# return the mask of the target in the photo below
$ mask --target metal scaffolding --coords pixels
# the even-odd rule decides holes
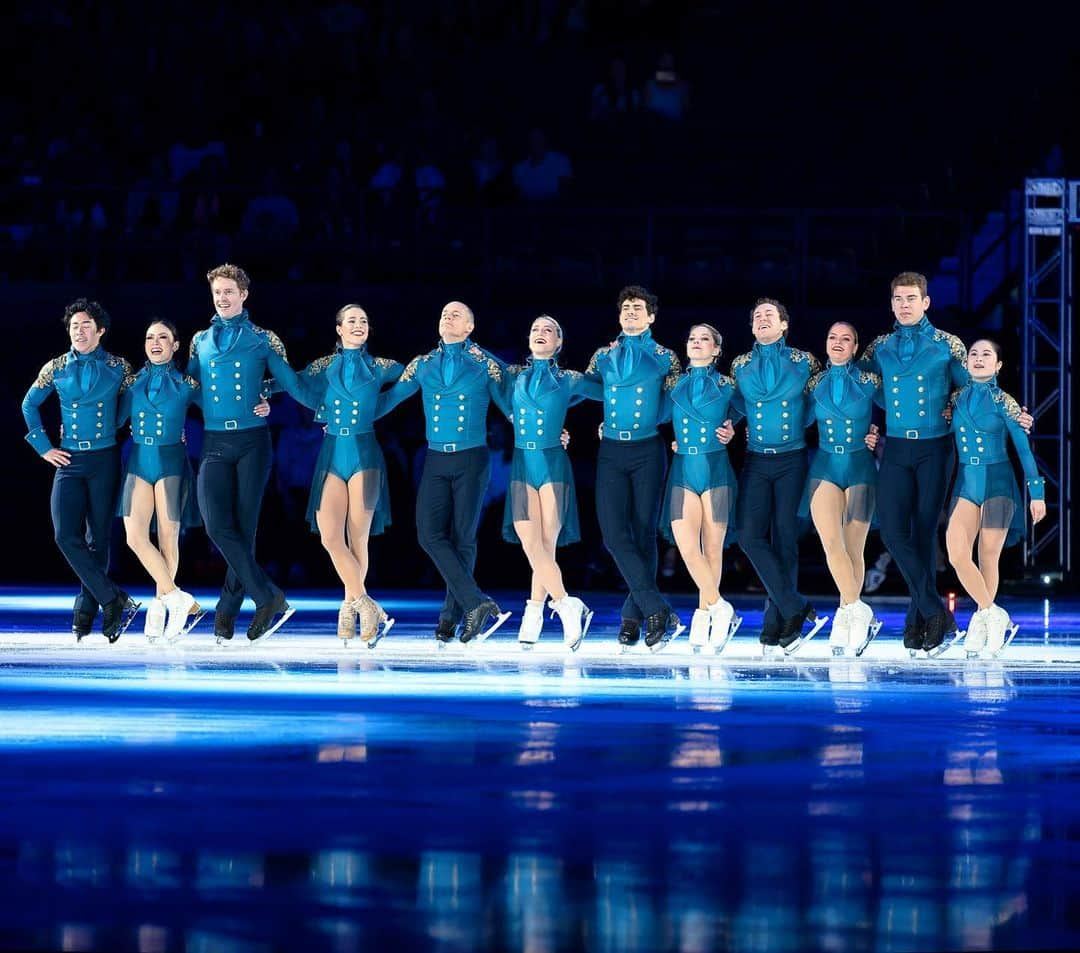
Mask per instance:
[[[1047,517],[1027,531],[1024,543],[1024,561],[1029,570],[1053,582],[1071,574],[1072,364],[1072,287],[1073,253],[1071,227],[1077,220],[1078,183],[1058,178],[1025,179],[1025,244],[1022,295],[1022,348],[1021,365],[1022,401],[1037,419],[1030,442],[1040,471],[1046,480]]]

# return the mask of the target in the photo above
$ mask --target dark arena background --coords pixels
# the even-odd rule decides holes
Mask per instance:
[[[1075,949],[1080,945],[1080,747],[1080,607],[1072,561],[1072,296],[1080,160],[1076,26],[1063,7],[853,4],[802,6],[674,0],[112,4],[39,0],[4,14],[5,86],[0,106],[0,274],[4,529],[0,635],[0,949],[217,953],[311,950],[568,951],[887,951]],[[992,336],[1005,352],[1000,384],[1036,414],[1032,446],[1047,483],[1048,519],[1003,555],[1000,601],[1021,629],[999,658],[967,659],[961,645],[934,659],[910,659],[900,644],[907,590],[874,531],[868,541],[865,595],[885,626],[861,658],[832,658],[825,633],[793,657],[761,657],[762,587],[738,546],[727,549],[721,590],[745,620],[721,655],[693,654],[685,635],[659,653],[616,645],[623,583],[602,543],[594,512],[598,407],[583,403],[567,416],[583,540],[559,552],[567,584],[597,611],[580,651],[565,652],[553,621],[532,653],[514,639],[530,578],[524,554],[499,534],[514,436],[493,409],[487,421],[493,472],[479,531],[478,582],[515,615],[483,645],[438,647],[432,636],[443,584],[416,541],[415,499],[425,443],[418,400],[375,425],[389,470],[393,526],[372,541],[368,586],[397,622],[374,650],[338,643],[339,583],[304,515],[322,428],[286,394],[272,398],[273,471],[259,522],[257,555],[298,611],[269,644],[217,647],[211,617],[168,648],[145,640],[141,615],[114,646],[97,631],[77,645],[69,627],[77,582],[54,543],[49,514],[52,470],[25,442],[19,404],[44,362],[69,348],[62,312],[78,296],[100,299],[114,319],[103,346],[142,367],[144,330],[153,315],[174,321],[186,346],[214,313],[204,274],[226,260],[251,274],[251,319],[279,334],[296,369],[334,349],[334,312],[354,300],[370,315],[372,352],[405,361],[436,346],[442,305],[461,299],[476,313],[475,340],[508,363],[524,360],[531,320],[549,312],[565,329],[564,366],[579,369],[618,333],[618,289],[639,282],[660,297],[654,336],[682,356],[690,325],[708,321],[724,333],[723,367],[753,344],[749,315],[758,296],[778,297],[791,311],[790,343],[820,355],[831,322],[850,320],[865,343],[892,327],[889,280],[906,269],[928,276],[931,321],[965,341]],[[179,581],[212,610],[226,566],[200,527],[183,537]],[[801,539],[800,587],[824,613],[838,600],[813,530]],[[698,600],[678,553],[660,538],[660,587],[686,623]],[[145,605],[154,590],[114,523],[111,575]],[[974,608],[943,558],[937,582],[963,624]],[[190,413],[184,436],[193,462],[203,443],[201,416]],[[53,399],[42,410],[55,442],[59,416]],[[746,452],[741,431],[730,450],[737,471]]]

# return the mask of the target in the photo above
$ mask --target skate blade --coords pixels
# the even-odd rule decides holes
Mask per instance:
[[[791,656],[795,654],[818,634],[828,621],[829,616],[816,616],[813,622],[813,625],[809,632],[801,636],[788,646],[783,649],[784,655]]]
[[[581,632],[578,638],[573,642],[566,643],[566,647],[572,652],[576,652],[579,648],[587,632],[594,614],[592,610],[587,610],[583,615],[582,621]]]
[[[785,655],[783,649],[778,645],[762,645],[762,657],[766,660],[772,660],[781,658]]]
[[[1007,629],[1008,635],[1000,648],[990,654],[992,658],[998,658],[1001,654],[1011,643],[1014,639],[1017,633],[1019,628],[1018,624],[1011,624]]]
[[[864,638],[859,647],[855,650],[854,654],[856,658],[861,657],[864,652],[880,631],[883,625],[881,620],[874,618],[871,623]]]
[[[740,627],[743,621],[742,615],[733,615],[727,631],[726,635],[713,644],[714,654],[720,654],[726,647]]]
[[[925,651],[928,658],[938,658],[950,649],[964,638],[966,634],[966,630],[957,630],[952,634],[948,640],[944,641],[938,646],[930,650]]]
[[[141,603],[134,603],[125,610],[119,627],[112,637],[108,637],[108,642],[113,645],[127,630],[135,618],[141,606]]]
[[[374,649],[378,643],[382,640],[397,621],[393,618],[388,618],[379,625],[373,638],[364,643],[369,650]]]
[[[649,647],[651,652],[655,653],[660,651],[676,639],[687,627],[680,623],[676,627],[671,634],[661,639],[651,647]]]
[[[248,640],[250,645],[260,644],[264,642],[276,633],[281,627],[295,612],[294,608],[286,604],[286,608],[276,622],[271,626],[260,636],[256,639],[252,640]]]
[[[505,612],[500,612],[493,623],[486,629],[478,634],[471,642],[473,644],[479,644],[483,642],[503,625],[509,619],[512,614],[509,610]]]
[[[177,632],[171,636],[166,633],[166,639],[171,644],[176,642],[191,632],[207,613],[207,610],[199,609],[189,616],[185,625]]]
[[[536,642],[531,642],[519,640],[518,644],[521,651],[524,652],[532,652],[536,646]]]

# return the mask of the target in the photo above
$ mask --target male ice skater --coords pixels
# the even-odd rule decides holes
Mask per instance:
[[[56,543],[82,584],[75,602],[72,630],[78,641],[91,632],[100,605],[103,611],[103,633],[111,644],[117,641],[133,618],[139,606],[108,577],[110,530],[115,513],[120,473],[119,448],[116,441],[118,397],[134,378],[128,361],[107,353],[100,345],[110,326],[110,316],[98,302],[80,298],[66,307],[63,318],[71,344],[70,350],[45,364],[22,402],[22,412],[28,429],[27,442],[56,469],[51,496],[51,512]],[[58,394],[61,413],[61,446],[55,448],[43,426],[39,408],[53,390]]]
[[[808,471],[805,429],[812,415],[808,414],[807,382],[821,367],[813,355],[787,345],[790,318],[785,306],[775,299],[763,298],[756,302],[750,317],[755,343],[751,351],[734,358],[730,369],[737,388],[732,406],[746,412],[748,451],[739,479],[736,519],[738,541],[765,587],[768,596],[759,640],[767,653],[779,646],[789,655],[817,633],[825,622],[798,590],[798,510]],[[812,627],[804,633],[806,622]]]
[[[272,462],[272,445],[267,420],[254,412],[267,386],[263,381],[269,375],[298,401],[304,394],[296,373],[288,364],[285,349],[277,335],[253,324],[244,306],[250,290],[250,277],[237,265],[223,264],[206,273],[216,312],[210,327],[192,336],[188,372],[201,386],[205,430],[197,485],[198,499],[207,534],[224,556],[228,569],[215,614],[215,635],[219,644],[230,640],[246,592],[255,601],[255,613],[246,633],[251,642],[271,636],[293,613],[284,595],[255,560],[255,540],[259,513]]]
[[[417,539],[443,578],[447,590],[434,635],[442,644],[453,640],[460,633],[461,643],[482,642],[510,617],[492,599],[480,590],[473,575],[476,559],[476,534],[490,474],[490,458],[487,442],[487,411],[492,398],[505,416],[506,410],[500,388],[503,375],[503,364],[469,340],[475,326],[473,311],[461,301],[451,301],[443,308],[439,323],[440,344],[433,350],[410,361],[397,383],[380,397],[380,414],[421,390],[426,421],[427,450],[416,502]]]
[[[912,654],[921,651],[937,655],[946,637],[958,629],[954,617],[936,591],[937,527],[955,461],[954,443],[944,414],[951,392],[967,382],[966,350],[960,338],[935,328],[925,316],[930,304],[925,276],[905,271],[891,281],[894,329],[869,343],[859,364],[882,375],[886,416],[886,441],[878,478],[878,518],[883,542],[893,556],[911,595],[903,636],[904,645]],[[1029,430],[1032,418],[1024,413],[1020,424]]]
[[[637,643],[644,622],[646,646],[656,651],[678,635],[684,627],[658,589],[656,577],[658,568],[657,531],[668,453],[657,429],[664,393],[673,389],[682,371],[677,354],[654,341],[651,332],[658,310],[658,299],[639,285],[624,287],[617,298],[621,332],[614,344],[598,349],[589,362],[585,375],[602,383],[604,416],[596,475],[596,509],[603,540],[630,591],[621,609],[620,646],[629,647]]]

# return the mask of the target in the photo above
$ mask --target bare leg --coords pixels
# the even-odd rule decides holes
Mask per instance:
[[[682,517],[671,522],[672,533],[687,569],[699,591],[699,608],[705,609],[719,599],[718,578],[704,552],[702,544],[703,528],[703,508],[702,498],[687,491],[683,496]]]
[[[727,531],[727,522],[714,522],[711,490],[701,495],[702,513],[701,540],[703,554],[711,570],[711,578],[719,585],[722,578],[724,542]]]
[[[561,572],[554,558],[554,546],[560,528],[555,503],[554,488],[549,483],[539,492],[530,487],[526,487],[529,520],[514,521],[515,529],[522,543],[523,549],[533,571],[531,598],[535,601],[542,601],[546,592],[558,601],[567,595],[563,585]],[[546,509],[550,525],[545,526],[544,519]],[[545,506],[541,494],[543,490],[547,490]]]
[[[946,530],[946,543],[949,560],[966,592],[976,603],[980,610],[988,608],[994,602],[994,593],[989,590],[983,575],[973,561],[972,554],[975,541],[980,535],[981,516],[980,508],[969,500],[958,499],[953,509]],[[996,555],[994,559],[996,575]]]
[[[865,563],[865,546],[870,526],[869,522],[850,520],[842,528],[844,548],[851,563],[856,593],[861,593],[864,581],[866,568]]]
[[[124,519],[127,544],[134,553],[153,580],[156,587],[156,595],[160,597],[174,590],[173,573],[162,554],[151,542],[149,534],[150,525],[155,505],[154,487],[142,479],[136,478],[131,495],[131,514]]]
[[[995,600],[999,585],[999,560],[1009,531],[1004,528],[989,528],[983,527],[978,537],[978,561],[979,571],[983,579],[991,602]]]
[[[349,493],[347,485],[338,477],[328,473],[324,483],[316,518],[322,544],[328,553],[333,566],[344,586],[346,601],[354,600],[364,593],[364,573],[346,542],[345,531],[349,513]]]
[[[350,598],[356,598],[366,593],[366,576],[369,565],[368,544],[381,476],[378,470],[365,470],[353,475],[348,482],[348,548],[356,564],[359,574],[359,588]]]
[[[166,480],[159,480],[154,486],[155,505],[157,524],[157,546],[168,569],[170,577],[175,583],[179,562],[179,546],[180,524],[170,519],[166,493]]]
[[[845,546],[843,523],[846,504],[845,492],[834,484],[823,481],[814,490],[810,503],[812,519],[822,544],[829,570],[839,591],[841,605],[849,605],[857,601],[862,590],[853,568],[853,562]]]

